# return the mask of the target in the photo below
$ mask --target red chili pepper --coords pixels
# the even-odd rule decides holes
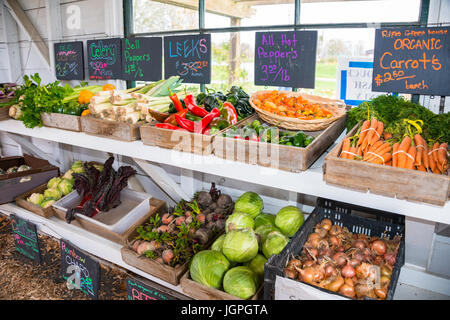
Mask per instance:
[[[176,126],[177,124],[177,122],[175,118],[175,114],[179,115],[180,117],[184,118],[189,110],[186,108],[176,113],[172,114],[168,117],[165,119],[164,123],[169,123]]]
[[[215,118],[220,116],[220,110],[216,108],[213,108],[211,112],[206,115],[201,121],[201,125],[195,127],[195,132],[198,133],[203,133],[206,129],[210,122]]]
[[[170,98],[174,104],[175,108],[177,111],[178,112],[182,111],[184,109],[182,104],[178,97],[175,93],[172,93],[170,89],[168,89]]]
[[[194,128],[196,127],[193,121],[189,120],[185,118],[180,117],[179,115],[175,114],[175,118],[178,124],[183,128],[189,131],[190,132],[194,132]]]
[[[222,108],[223,108],[227,110],[228,115],[227,120],[231,123],[229,124],[233,125],[239,121],[238,119],[238,115],[233,105],[229,102],[224,102]]]
[[[182,128],[171,124],[169,123],[157,123],[156,122],[155,127],[160,128],[174,130],[181,130],[185,131],[186,130]]]
[[[194,102],[194,97],[191,93],[190,95],[187,95],[184,100],[186,106],[189,110],[189,111],[195,115],[203,118],[204,117],[208,114],[208,111],[205,109],[196,105],[195,100]]]

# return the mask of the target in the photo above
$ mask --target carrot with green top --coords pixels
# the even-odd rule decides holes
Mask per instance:
[[[406,160],[407,157],[406,154],[408,151],[411,145],[411,139],[409,136],[405,136],[401,142],[399,146],[398,153],[398,161],[397,166],[400,168],[405,168]]]
[[[367,145],[370,145],[375,131],[376,131],[378,125],[378,121],[376,118],[372,118],[371,122],[370,123],[370,127],[368,128],[367,135],[365,139],[362,143],[362,148],[365,149]]]
[[[414,165],[417,166],[423,165],[422,164],[422,153],[425,147],[423,141],[423,139],[420,134],[415,134],[414,137],[414,142],[416,146],[417,152]]]
[[[392,159],[392,154],[388,152],[383,155],[375,157],[373,159],[367,162],[378,164],[384,164]]]
[[[407,154],[407,158],[405,164],[405,168],[408,169],[414,169],[414,165],[415,159],[417,152],[417,150],[415,146],[413,144],[409,149]]]
[[[351,141],[350,138],[345,138],[343,141],[341,155],[340,153],[340,157],[346,159],[348,157],[348,153],[350,150]]]
[[[447,143],[443,143],[439,145],[439,148],[437,152],[437,157],[441,171],[442,172],[444,172],[444,167],[446,163],[447,165],[448,160],[447,159],[447,153],[448,145]]]
[[[377,123],[377,127],[372,136],[372,138],[370,142],[368,143],[373,144],[380,139],[384,129],[384,125],[383,122],[379,121]]]
[[[395,143],[394,143],[393,147],[392,164],[393,167],[397,167],[398,165],[398,152],[397,154],[399,147],[400,144],[397,142]]]
[[[371,121],[369,120],[365,120],[362,125],[361,128],[360,134],[359,138],[357,142],[357,146],[360,146],[364,140],[367,134],[367,130],[370,126]]]

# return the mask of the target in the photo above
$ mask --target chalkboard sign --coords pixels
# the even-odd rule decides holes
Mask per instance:
[[[317,47],[317,31],[282,31],[280,32],[256,32],[255,39],[255,63],[254,82],[256,85],[289,87],[302,88],[314,88],[315,82],[316,49]]]
[[[60,80],[84,80],[85,75],[84,70],[84,62],[83,41],[79,41],[75,42],[54,43],[55,64],[56,78]]]
[[[122,44],[122,79],[126,80],[149,81],[157,81],[162,79],[162,37],[137,37],[135,38],[124,38]]]
[[[174,300],[173,298],[167,295],[161,291],[132,277],[128,276],[126,281],[126,285],[127,293],[128,300]]]
[[[16,250],[20,253],[38,263],[41,263],[41,256],[36,225],[28,221],[11,214],[10,216]]]
[[[450,95],[450,27],[431,27],[429,28],[405,28],[377,29],[375,35],[374,64],[372,86],[372,91],[391,92],[446,96]]]
[[[111,38],[113,39],[91,40],[87,40],[88,69],[89,80],[98,80],[117,79],[121,78],[122,72],[122,51],[121,49],[122,39],[118,38]]]
[[[206,84],[210,83],[211,77],[211,34],[200,34],[198,35],[194,35],[172,36],[164,38],[164,76],[166,79],[171,76],[179,76],[186,83],[195,83]]]
[[[84,293],[93,299],[98,299],[99,277],[99,263],[92,258],[86,253],[69,243],[67,240],[60,239],[61,265],[62,277],[66,280],[68,280],[68,285],[72,289],[74,288],[79,289]]]

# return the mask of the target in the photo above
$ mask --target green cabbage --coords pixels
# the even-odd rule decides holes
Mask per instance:
[[[295,235],[295,234],[304,223],[304,216],[300,209],[294,206],[287,206],[279,210],[275,218],[275,224],[281,231],[285,236],[291,237]]]
[[[268,259],[273,255],[276,255],[280,253],[285,247],[288,243],[289,242],[289,238],[282,234],[281,232],[277,231],[271,231],[267,236],[267,237],[263,243],[262,247],[262,251],[265,257]]]
[[[41,194],[37,193],[33,193],[33,195],[32,193],[28,199],[27,197],[27,201],[37,205],[39,205],[43,202],[44,198],[45,197]]]
[[[197,253],[193,258],[191,262],[189,271],[191,278],[195,281],[204,285],[218,289],[222,287],[222,280],[226,271],[230,268],[230,263],[223,254],[218,251],[210,250],[205,250]]]
[[[79,161],[74,162],[71,168],[73,171],[73,173],[83,173],[84,171],[83,162],[81,160],[77,160]]]
[[[257,194],[253,192],[246,192],[243,194],[236,200],[234,210],[236,211],[243,212],[248,214],[254,218],[260,214],[264,206],[263,205],[263,201],[261,197]]]
[[[58,189],[54,188],[56,189],[46,189],[43,194],[45,198],[51,198],[55,200],[59,200],[62,196],[62,192]]]
[[[240,263],[249,261],[255,257],[259,249],[258,244],[257,238],[255,232],[251,229],[248,228],[246,229],[233,230],[227,233],[223,243],[222,251],[225,256],[231,261]]]
[[[73,177],[72,173],[73,175],[73,171],[74,170],[70,169],[69,170],[65,172],[65,173],[62,177],[62,179],[67,179],[72,181],[73,182],[74,177]]]
[[[262,225],[270,224],[271,225],[275,226],[275,215],[266,213],[262,213],[255,217],[254,220],[254,227],[255,229]]]
[[[46,199],[39,205],[43,208],[47,208],[53,205],[56,201],[54,199],[50,198]]]
[[[264,278],[264,266],[267,260],[263,255],[258,253],[251,261],[245,264],[247,266],[257,275],[258,279],[258,281],[262,282]]]
[[[50,179],[47,184],[47,188],[49,189],[53,189],[57,188],[58,184],[61,182],[61,178],[57,177],[53,177],[55,178]]]
[[[268,234],[273,231],[277,231],[281,232],[278,228],[272,225],[268,224],[263,224],[265,225],[260,225],[259,227],[255,229],[255,231],[259,238],[260,242],[260,243],[264,243],[265,240]]]
[[[213,250],[221,252],[222,250],[223,242],[225,238],[226,234],[222,234],[219,238],[217,238],[211,246],[211,250]]]
[[[73,189],[73,183],[68,179],[62,179],[60,183],[58,184],[58,188],[64,196],[70,193]]]
[[[258,288],[258,282],[257,277],[251,269],[245,266],[239,266],[231,269],[227,271],[224,277],[223,281],[223,285],[224,291],[230,294],[238,297],[242,299],[248,299],[252,297],[256,292]]]
[[[225,231],[228,232],[236,229],[253,228],[254,226],[254,221],[252,217],[248,214],[243,212],[238,212],[236,211],[227,218],[225,226]]]

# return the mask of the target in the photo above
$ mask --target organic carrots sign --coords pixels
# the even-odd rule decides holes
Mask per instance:
[[[450,27],[432,27],[428,28],[411,28],[377,29],[375,37],[374,63],[372,87],[372,91],[385,92],[391,92],[445,96],[450,94]]]

